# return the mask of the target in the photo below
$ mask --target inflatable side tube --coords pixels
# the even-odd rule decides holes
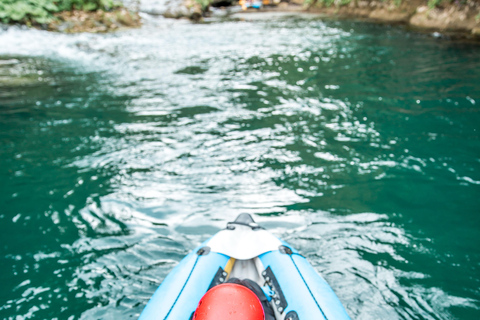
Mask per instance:
[[[188,320],[196,308],[201,298],[205,294],[217,273],[220,268],[224,268],[230,257],[213,252],[206,252],[198,254],[199,250],[203,250],[201,245],[187,255],[167,276],[149,301],[138,320]]]
[[[283,248],[263,254],[259,257],[268,272],[272,272],[283,293],[286,303],[278,301],[277,305],[282,306],[282,312],[288,315],[293,313],[297,314],[298,319],[305,320],[351,320],[340,301],[326,281],[317,273],[304,257],[293,251],[289,245],[284,243],[288,249]]]

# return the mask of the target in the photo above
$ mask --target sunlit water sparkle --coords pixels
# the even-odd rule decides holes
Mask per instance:
[[[0,148],[2,210],[0,214],[1,266],[0,318],[12,319],[112,319],[137,317],[158,285],[183,256],[241,212],[251,213],[259,223],[295,246],[329,282],[353,319],[476,319],[480,316],[479,267],[479,217],[480,159],[479,154],[480,55],[477,46],[412,33],[402,29],[356,22],[323,20],[313,16],[231,20],[200,25],[146,16],[143,28],[104,35],[87,34],[69,35],[11,28],[0,32]]]

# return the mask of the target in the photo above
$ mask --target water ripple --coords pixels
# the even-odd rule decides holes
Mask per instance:
[[[477,53],[471,45],[434,39],[398,28],[343,21],[321,20],[312,16],[282,18],[276,22],[262,15],[201,25],[147,17],[144,28],[106,35],[62,35],[13,27],[0,32],[0,157],[4,211],[0,212],[2,242],[1,255],[3,292],[0,296],[0,318],[114,318],[136,317],[163,279],[188,251],[219,230],[239,213],[250,212],[259,223],[294,245],[330,283],[354,319],[477,319],[480,311],[478,231],[479,139],[478,131],[480,67]]]

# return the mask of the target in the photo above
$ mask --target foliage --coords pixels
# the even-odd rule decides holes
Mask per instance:
[[[197,2],[202,8],[202,10],[204,10],[214,1],[212,0],[195,0],[195,2]]]
[[[443,2],[453,3],[454,1],[455,0],[428,0],[428,6],[431,10],[432,9],[438,6]],[[465,4],[465,2],[463,1],[458,0],[456,1],[455,2],[457,4]]]
[[[438,6],[443,0],[429,0],[428,2],[428,6],[431,10],[432,9]]]
[[[332,5],[337,1],[334,0],[320,0],[318,1],[328,7]]]
[[[305,3],[311,5],[320,5],[325,7],[329,7],[333,5],[337,6],[338,7],[347,5],[356,0],[305,0]],[[401,5],[402,0],[380,0],[384,2],[390,1],[394,1],[393,2],[397,8]]]
[[[34,23],[44,24],[52,21],[54,13],[61,11],[77,9],[77,10],[92,11],[101,9],[108,10],[120,6],[120,4],[114,0],[0,0],[0,21],[5,23],[20,22],[29,24]]]
[[[305,0],[305,3],[309,5],[321,5],[327,7],[329,7],[336,3],[336,0]],[[351,2],[353,0],[345,0],[348,1],[347,3]],[[344,0],[342,0],[343,3]]]

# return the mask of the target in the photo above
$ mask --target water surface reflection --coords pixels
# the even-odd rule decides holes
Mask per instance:
[[[354,319],[477,319],[479,314],[478,269],[480,258],[476,239],[480,225],[477,209],[480,174],[478,115],[480,65],[475,48],[418,35],[397,28],[342,21],[324,21],[314,18],[248,21],[230,21],[197,25],[148,17],[143,28],[110,35],[66,35],[11,29],[0,33],[1,48],[0,83],[1,132],[2,200],[7,204],[1,218],[3,291],[0,295],[0,315],[5,318],[19,317],[105,319],[137,317],[159,283],[189,250],[217,231],[240,212],[255,214],[256,220],[297,247],[328,280]]]

